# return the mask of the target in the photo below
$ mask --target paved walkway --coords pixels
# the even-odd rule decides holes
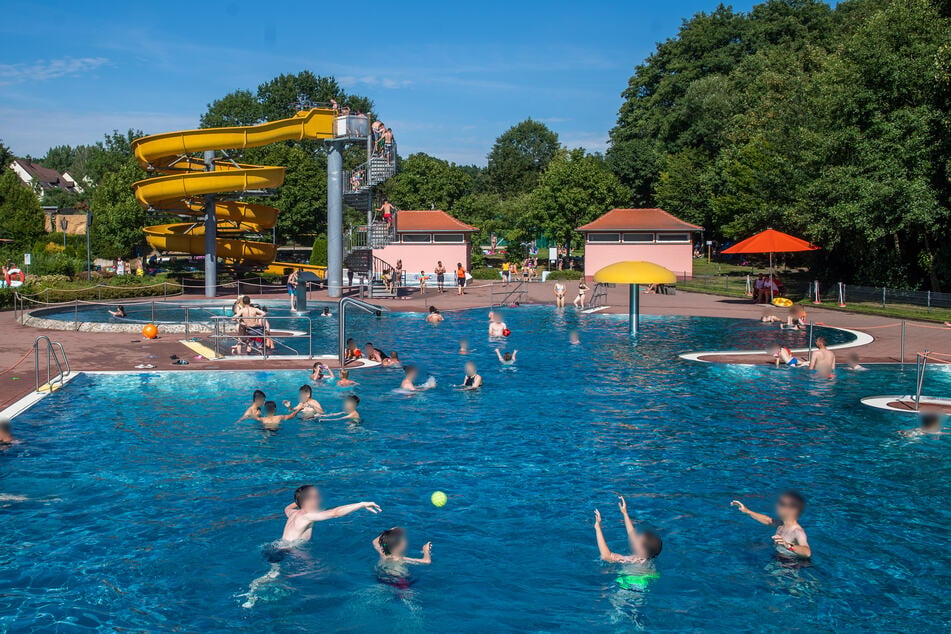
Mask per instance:
[[[34,388],[34,368],[31,345],[36,336],[45,334],[65,345],[73,370],[130,370],[139,364],[152,363],[159,370],[275,369],[309,369],[311,363],[306,360],[256,359],[230,361],[195,359],[195,353],[179,343],[181,336],[167,335],[150,341],[130,333],[96,333],[37,329],[18,325],[11,311],[0,313],[0,332],[4,332],[0,352],[0,409]],[[901,323],[892,318],[853,314],[810,307],[807,318],[815,323],[864,331],[874,338],[871,343],[856,349],[863,363],[900,361],[901,339]],[[707,316],[741,319],[759,319],[765,309],[746,300],[702,294],[679,292],[674,295],[642,295],[641,309],[643,314]],[[424,312],[433,304],[444,312],[492,305],[490,283],[476,281],[465,295],[457,295],[455,289],[440,294],[429,288],[424,298],[414,290],[407,299],[374,301],[395,311]],[[905,331],[905,361],[914,363],[916,352],[927,349],[939,352],[951,352],[951,329],[921,322],[907,321]],[[553,303],[553,283],[526,284],[522,303]],[[626,313],[628,302],[627,287],[608,289],[608,313]],[[703,359],[720,362],[765,363],[770,360],[765,354],[749,356],[711,355]],[[188,366],[172,366],[172,354],[188,360]],[[326,291],[311,293],[312,301],[327,301]],[[576,283],[569,282],[569,302]],[[334,351],[315,351],[331,355]],[[40,382],[45,382],[45,367]],[[496,294],[502,285],[495,284]],[[8,369],[20,361],[12,371]]]

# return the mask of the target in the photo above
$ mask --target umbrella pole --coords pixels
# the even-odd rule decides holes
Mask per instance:
[[[629,286],[630,292],[629,317],[629,334],[633,336],[638,334],[639,324],[639,284],[632,284]]]
[[[774,291],[773,272],[773,252],[770,252],[769,257],[769,277],[770,299],[770,303],[772,303]]]

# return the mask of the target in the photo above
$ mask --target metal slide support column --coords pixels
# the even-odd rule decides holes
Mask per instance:
[[[327,183],[328,187],[327,202],[327,220],[328,254],[327,280],[328,294],[329,298],[338,298],[342,296],[343,235],[342,180],[342,158],[343,142],[331,141],[328,143],[327,170]]]
[[[634,336],[638,334],[639,326],[639,284],[629,284],[630,300],[630,335]]]
[[[204,196],[205,224],[205,295],[209,298],[216,298],[217,268],[217,256],[216,249],[217,225],[215,211],[216,198],[214,194],[209,194]],[[214,171],[215,150],[206,150],[204,154],[205,171],[209,172]]]

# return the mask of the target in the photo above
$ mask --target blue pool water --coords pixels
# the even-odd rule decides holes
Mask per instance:
[[[647,630],[936,631],[949,627],[949,439],[906,439],[895,433],[915,421],[858,405],[860,396],[909,391],[915,368],[879,367],[822,381],[801,370],[718,366],[680,361],[675,354],[691,349],[741,347],[744,339],[770,340],[776,328],[711,319],[648,318],[636,347],[624,333],[624,319],[523,307],[504,314],[514,334],[502,345],[519,349],[517,370],[501,370],[485,337],[485,311],[452,312],[441,327],[427,327],[420,316],[393,315],[355,320],[359,336],[399,353],[439,379],[439,388],[410,398],[393,393],[401,372],[382,368],[355,372],[364,420],[361,426],[291,420],[273,435],[250,422],[235,423],[256,387],[271,398],[293,398],[307,371],[84,375],[13,421],[23,443],[0,454],[0,630],[61,629],[224,631],[614,631]],[[241,608],[249,583],[269,570],[261,550],[280,535],[293,488],[308,481],[320,485],[327,505],[374,499],[385,510],[379,517],[364,512],[316,526],[312,543],[282,565],[282,576],[262,590],[254,609]],[[591,523],[593,508],[602,510],[608,543],[624,552],[624,535],[613,492],[626,494],[633,516],[657,528],[666,543],[648,589],[623,589],[615,582],[623,567],[599,563]],[[797,487],[810,501],[802,521],[815,554],[812,565],[792,570],[774,559],[769,530],[728,508],[732,498],[769,513],[777,491]],[[407,527],[413,550],[432,540],[434,565],[415,569],[409,590],[378,582],[370,539],[394,524]],[[455,352],[465,334],[487,385],[478,393],[455,392],[465,358]],[[928,375],[927,393],[948,394],[951,376],[938,370]],[[341,391],[322,386],[315,394],[330,410],[339,406]],[[432,507],[428,497],[439,488],[450,496],[444,508]],[[568,345],[571,330],[580,332],[581,345]]]

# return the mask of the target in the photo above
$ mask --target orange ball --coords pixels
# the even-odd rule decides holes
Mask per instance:
[[[152,339],[156,338],[158,333],[158,327],[154,324],[148,324],[143,327],[142,332],[143,336],[148,339]]]

